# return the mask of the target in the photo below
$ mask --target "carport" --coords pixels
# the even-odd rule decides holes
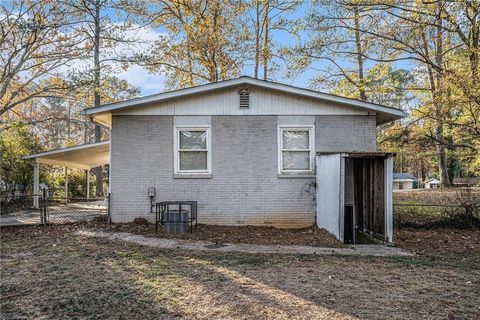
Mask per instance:
[[[110,141],[104,141],[95,143],[79,145],[78,146],[56,149],[30,155],[24,157],[25,160],[34,160],[34,181],[33,190],[35,195],[39,195],[39,180],[40,164],[46,164],[64,167],[65,173],[65,183],[64,185],[66,198],[68,195],[68,169],[70,168],[86,170],[87,180],[87,199],[90,195],[89,171],[93,168],[105,165],[110,163]],[[34,196],[33,199],[33,207],[38,208],[38,197]]]

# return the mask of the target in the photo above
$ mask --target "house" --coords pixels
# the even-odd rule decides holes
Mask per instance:
[[[417,180],[417,178],[411,174],[407,173],[393,173],[393,190],[409,190],[413,189],[413,185]]]
[[[340,239],[353,238],[351,230],[356,225],[366,233],[376,232],[391,242],[391,182],[393,171],[393,159],[391,154],[377,152],[376,135],[378,127],[404,117],[405,113],[398,109],[249,77],[240,78],[167,92],[87,109],[85,113],[95,122],[111,129],[109,148],[109,164],[110,211],[112,222],[130,222],[138,217],[155,218],[150,211],[149,190],[155,190],[153,201],[193,200],[198,202],[198,218],[200,223],[223,225],[255,225],[297,228],[317,225],[330,231]],[[62,160],[62,165],[84,165],[67,155],[68,149],[60,154],[50,154]],[[86,169],[99,162],[90,158]],[[49,159],[31,155],[38,162]],[[92,144],[89,149],[100,148],[100,144]]]
[[[440,187],[440,180],[439,180],[435,178],[431,178],[427,180],[426,180],[423,185],[424,185],[424,188],[429,189],[435,189]]]

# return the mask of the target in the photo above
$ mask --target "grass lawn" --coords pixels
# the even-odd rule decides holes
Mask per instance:
[[[212,319],[216,318],[279,319],[344,319],[355,318],[378,319],[394,318],[449,319],[472,319],[480,314],[480,253],[477,249],[424,251],[415,257],[387,258],[324,256],[283,256],[166,251],[100,239],[79,237],[71,233],[77,226],[52,226],[43,228],[1,229],[1,316],[7,319],[156,319],[185,318]]]

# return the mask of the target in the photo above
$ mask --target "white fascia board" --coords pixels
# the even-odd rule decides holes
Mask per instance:
[[[264,88],[298,95],[320,100],[329,101],[345,105],[358,107],[363,109],[390,114],[400,118],[408,116],[404,111],[397,109],[357,100],[319,92],[311,90],[268,81],[260,80],[248,77],[241,77],[239,78],[202,85],[190,88],[182,89],[148,96],[119,102],[93,108],[85,109],[83,114],[90,115],[107,112],[120,109],[127,108],[154,102],[158,102],[183,96],[222,89],[239,85],[245,85],[247,84]]]

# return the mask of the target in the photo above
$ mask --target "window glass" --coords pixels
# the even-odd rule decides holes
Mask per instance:
[[[306,151],[284,151],[282,155],[283,170],[310,170],[310,152]]]
[[[182,173],[180,172],[191,173],[205,173],[210,172],[209,154],[210,150],[207,150],[210,148],[208,140],[209,138],[209,130],[206,128],[177,128],[177,138],[178,140],[175,146],[176,158],[175,172]]]
[[[208,147],[206,146],[207,132],[203,130],[201,131],[180,131],[179,138],[180,136],[180,146],[179,144],[180,149],[185,150],[191,150],[202,149],[204,150]]]
[[[307,131],[292,131],[284,130],[283,133],[283,149],[309,149],[309,132]]]
[[[207,151],[197,151],[199,152],[191,151],[179,151],[179,166],[181,171],[207,170]]]
[[[281,171],[311,171],[311,156],[310,129],[287,128],[281,130],[281,137],[282,141],[281,150]]]

